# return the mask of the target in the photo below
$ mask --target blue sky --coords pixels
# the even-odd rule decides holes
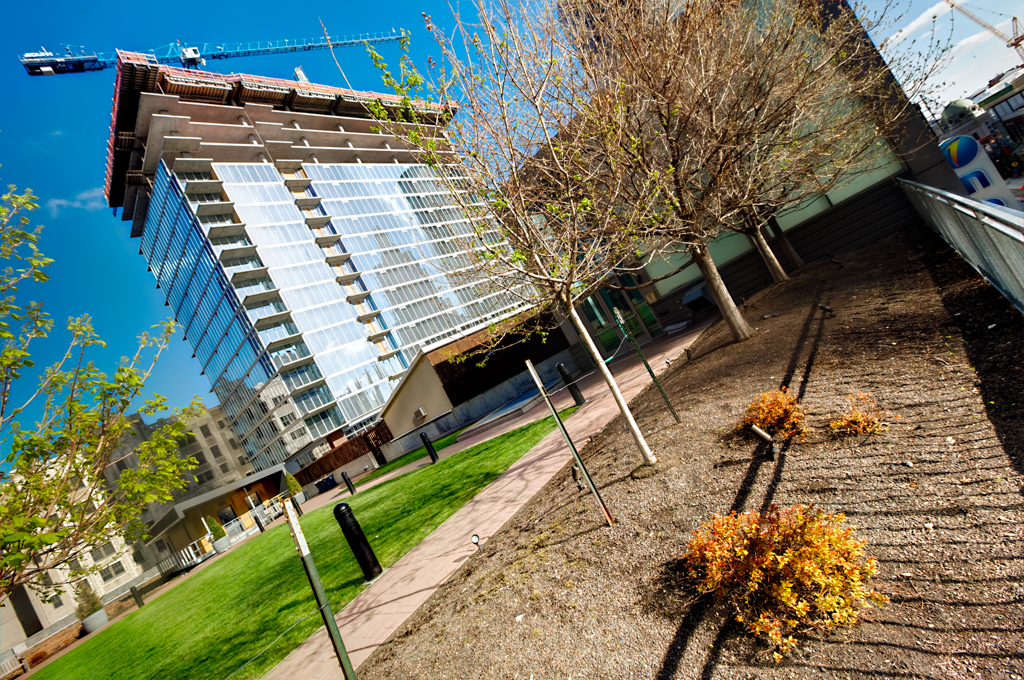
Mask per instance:
[[[69,338],[63,327],[67,317],[88,312],[109,347],[92,355],[101,367],[111,369],[119,358],[134,351],[136,336],[169,315],[162,296],[138,251],[138,240],[129,238],[129,226],[105,207],[102,190],[114,71],[47,77],[28,77],[15,57],[45,47],[55,53],[63,42],[103,52],[119,49],[144,51],[178,40],[194,43],[314,38],[320,35],[320,18],[334,36],[405,28],[413,33],[413,54],[419,64],[431,53],[429,39],[422,28],[422,12],[428,12],[439,26],[451,26],[449,5],[438,1],[398,2],[325,3],[315,8],[306,3],[210,3],[186,6],[166,3],[110,2],[98,6],[58,1],[41,6],[26,2],[13,3],[6,8],[5,54],[0,55],[0,81],[5,100],[0,112],[0,181],[31,188],[41,199],[32,221],[45,225],[41,250],[57,261],[50,269],[51,282],[22,289],[24,299],[42,300],[57,324],[50,338],[33,347],[38,365],[51,364],[63,351]],[[963,43],[946,74],[948,100],[983,86],[990,76],[1013,65],[1014,53],[961,15],[956,15],[954,42]],[[291,78],[293,68],[301,63],[310,81],[341,86],[343,82],[327,51],[305,54],[225,60],[211,65],[213,70]],[[161,362],[147,389],[166,395],[173,406],[182,406],[196,393],[208,399],[209,385],[180,335]],[[337,53],[354,88],[380,90],[380,80],[362,48],[348,48]],[[929,13],[938,14],[940,26],[946,26],[953,15],[927,0],[910,5],[905,22],[919,35],[930,26]],[[993,24],[1003,24],[1019,5],[1002,0],[968,3]],[[378,49],[390,62],[397,61],[398,47],[386,44]],[[21,380],[22,394],[37,378],[30,375]]]

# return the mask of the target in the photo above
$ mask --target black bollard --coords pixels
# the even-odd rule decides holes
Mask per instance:
[[[351,495],[355,495],[356,491],[355,487],[351,480],[346,471],[342,471],[342,476],[343,480],[347,487]]]
[[[382,573],[382,569],[372,549],[350,507],[347,503],[338,503],[334,509],[334,515],[363,572],[365,579],[371,581]]]
[[[567,369],[563,363],[559,363],[556,367],[557,370],[562,379],[568,387],[568,391],[573,398],[576,405],[579,406],[583,405],[586,401],[582,393],[571,377]]]
[[[438,456],[430,440],[425,432],[421,432],[419,435],[430,458],[432,464],[438,462]]]
[[[295,496],[291,496],[289,499],[298,516],[300,517],[304,514],[299,503]]]
[[[135,586],[131,586],[130,591],[136,603],[138,608],[142,608],[144,604],[143,598],[141,594]]]
[[[259,514],[256,510],[253,510],[251,514],[255,521],[261,534],[265,531],[265,526],[263,521]]]

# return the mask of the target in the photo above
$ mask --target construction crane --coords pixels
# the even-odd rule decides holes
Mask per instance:
[[[1003,41],[1011,48],[1015,50],[1024,63],[1024,34],[1021,30],[1017,17],[1012,17],[1012,29],[1013,35],[1011,37],[1002,32],[995,27],[965,8],[955,0],[944,0],[950,7],[958,11],[970,19],[977,23]]]
[[[393,31],[388,34],[367,34],[334,39],[323,37],[312,40],[293,40],[191,45],[178,41],[145,53],[158,63],[179,65],[185,68],[198,69],[211,60],[250,56],[292,53],[366,44],[374,44],[398,41],[403,36]],[[83,46],[62,45],[65,54],[53,54],[42,47],[40,51],[22,54],[19,59],[29,75],[35,76],[90,72],[117,67],[117,54],[110,54],[87,52]]]

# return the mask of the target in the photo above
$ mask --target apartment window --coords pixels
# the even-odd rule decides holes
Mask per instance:
[[[239,446],[237,442],[234,438],[230,438],[232,439],[229,439],[229,444],[233,450],[239,450]]]
[[[217,420],[217,424],[220,429],[224,429],[226,428],[225,421],[221,420]]]
[[[165,542],[162,538],[157,540],[154,544],[154,546],[158,552],[162,553],[168,550]]]
[[[225,463],[221,463],[219,467],[220,467],[221,472],[225,474],[229,472],[229,466]]]
[[[193,455],[197,461],[198,465],[202,465],[206,464],[206,460],[204,455],[200,450]]]
[[[98,547],[91,551],[90,555],[94,563],[97,563],[101,561],[106,557],[113,555],[116,551],[111,542],[105,544]]]
[[[295,415],[291,413],[286,413],[281,415],[281,423],[283,427],[287,427],[288,424],[295,420]]]
[[[211,436],[211,432],[208,426],[204,424],[200,426],[200,429],[202,433],[205,438],[210,438]]]
[[[214,475],[210,469],[197,475],[196,479],[199,484],[203,484],[212,481]]]
[[[64,605],[60,596],[61,595],[55,594],[49,601],[55,609],[58,609]]]
[[[125,460],[121,459],[116,462],[116,468],[118,472],[123,472],[128,466]]]
[[[213,444],[210,448],[211,453],[212,453],[215,458],[221,458],[223,457],[219,449],[219,446]]]
[[[239,456],[238,458],[239,464],[243,466],[247,464],[248,464],[248,462],[245,456]]]
[[[82,568],[80,561],[77,559],[71,559],[68,564],[69,569],[73,571],[80,571]]]
[[[100,573],[102,579],[105,583],[124,573],[125,569],[121,562],[117,561],[103,569]]]
[[[145,564],[146,560],[146,556],[143,551],[137,550],[133,552],[133,560],[135,563],[140,565]]]

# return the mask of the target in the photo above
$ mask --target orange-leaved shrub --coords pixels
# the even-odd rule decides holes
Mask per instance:
[[[829,425],[829,433],[833,435],[863,434],[878,433],[888,429],[884,421],[886,414],[877,404],[871,394],[858,391],[855,397],[852,393],[846,399],[848,403],[848,411],[839,418],[831,421]],[[900,417],[894,415],[894,420]]]
[[[877,573],[876,560],[864,554],[865,542],[857,539],[842,514],[829,514],[814,506],[796,505],[783,511],[773,505],[766,513],[751,512],[714,517],[693,532],[685,559],[690,577],[695,580],[699,594],[713,593],[729,602],[736,609],[736,619],[753,634],[765,636],[772,644],[776,662],[797,643],[792,634],[801,628],[814,627],[826,630],[857,623],[864,609],[889,599],[867,586],[866,581]]]
[[[756,425],[772,435],[780,434],[787,439],[797,436],[802,438],[806,435],[803,423],[805,413],[800,408],[795,396],[790,393],[785,386],[780,389],[762,393],[755,398],[748,407],[743,421],[739,427],[746,425]]]

